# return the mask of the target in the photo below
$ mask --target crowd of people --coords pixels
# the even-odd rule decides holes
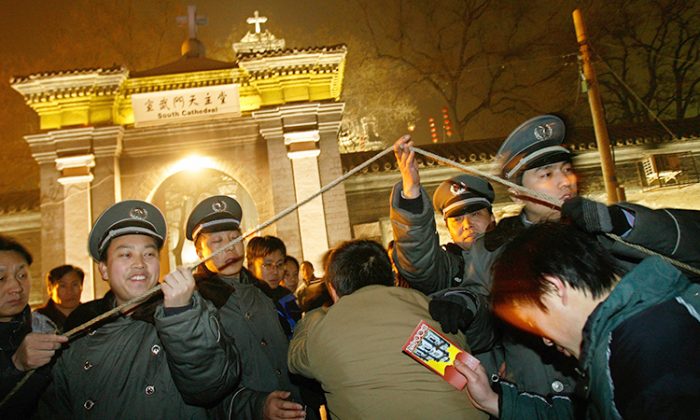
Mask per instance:
[[[570,151],[564,147],[565,124],[558,116],[544,115],[526,121],[509,135],[498,152],[502,178],[563,203],[560,208],[511,189],[511,198],[522,205],[521,214],[496,221],[493,213],[494,189],[488,181],[465,173],[442,182],[431,199],[421,183],[411,137],[403,136],[393,146],[402,177],[392,191],[389,211],[394,237],[388,250],[372,240],[358,239],[335,245],[323,258],[323,277],[317,278],[312,263],[289,256],[283,238],[267,235],[240,241],[243,212],[235,198],[219,195],[206,198],[193,207],[184,232],[203,262],[193,271],[180,267],[160,279],[160,255],[168,227],[160,210],[146,201],[120,201],[103,212],[90,231],[87,247],[110,291],[100,299],[80,304],[84,271],[66,264],[47,273],[48,304],[31,312],[29,305],[31,252],[16,240],[0,235],[0,418],[69,418],[384,419],[405,418],[476,419],[483,418],[524,419],[580,418],[603,419],[700,419],[700,355],[699,212],[690,210],[652,209],[629,203],[607,205],[581,197]],[[476,366],[454,361],[454,369],[467,380],[465,389],[457,389],[401,351],[421,320],[478,359]],[[443,217],[452,242],[440,245],[434,213]],[[109,317],[106,313],[150,292],[159,282],[161,290]],[[685,264],[691,269],[675,268],[669,258]],[[102,315],[101,321],[86,328],[82,325]],[[637,245],[661,255],[648,256]]]

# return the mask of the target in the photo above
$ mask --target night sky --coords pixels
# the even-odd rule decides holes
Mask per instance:
[[[348,101],[347,113],[361,114],[364,107],[384,108],[385,115],[393,113],[392,105],[379,102],[385,97],[395,97],[404,91],[391,83],[404,74],[394,73],[393,64],[372,67],[366,60],[372,44],[361,5],[368,2],[332,0],[227,1],[201,0],[194,2],[167,0],[44,1],[32,0],[3,0],[0,18],[0,41],[3,46],[0,74],[0,97],[4,107],[0,121],[0,140],[3,152],[0,156],[0,195],[37,190],[39,178],[38,166],[30,154],[22,135],[38,132],[38,118],[9,85],[10,77],[45,71],[123,65],[132,71],[148,69],[177,59],[187,31],[175,22],[176,16],[184,15],[188,4],[196,3],[199,13],[208,17],[208,23],[198,29],[200,39],[207,48],[207,57],[232,61],[231,43],[238,41],[253,27],[244,22],[256,9],[270,20],[263,27],[287,41],[287,47],[319,46],[346,43],[349,49],[343,100]],[[586,114],[588,105],[577,89],[577,71],[571,57],[577,50],[571,14],[576,1],[536,1],[540,10],[529,10],[518,1],[494,1],[491,17],[484,17],[483,27],[492,32],[475,32],[471,36],[485,51],[496,50],[532,32],[540,31],[545,37],[533,41],[536,45],[510,60],[504,80],[514,85],[535,76],[536,71],[550,70],[564,76],[543,89],[519,88],[526,100],[540,112],[570,107],[569,111]],[[392,41],[385,35],[405,31],[409,36],[426,35],[416,41],[417,49],[431,49],[422,40],[439,35],[418,6],[404,11],[407,16],[402,27],[396,23],[397,1],[369,2],[368,14],[375,27],[389,31],[378,38],[391,48]],[[445,101],[424,85],[414,84],[400,100],[407,101],[415,108],[413,119],[421,130],[415,132],[419,143],[427,142],[427,116],[438,116]],[[526,116],[517,112],[500,115],[490,110],[475,116],[464,138],[472,139],[504,136]],[[491,69],[485,58],[482,63],[474,66],[483,72],[470,72],[464,82],[474,84],[466,89],[478,100],[479,90]],[[403,132],[401,124],[379,126],[382,139],[387,144]],[[517,9],[525,17],[516,21],[501,20],[498,10],[505,7]],[[437,12],[459,6],[463,1],[441,1]],[[506,38],[517,31],[515,39]],[[362,89],[368,90],[365,100]]]

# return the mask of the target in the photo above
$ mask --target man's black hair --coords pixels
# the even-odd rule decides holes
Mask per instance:
[[[282,240],[273,236],[266,236],[262,237],[255,237],[249,240],[246,250],[246,255],[249,261],[251,262],[257,258],[262,258],[276,251],[280,251],[283,256],[286,256],[286,246]]]
[[[373,285],[393,286],[394,278],[389,258],[387,252],[379,243],[369,240],[356,240],[345,242],[330,252],[325,280],[331,283],[339,297],[351,294],[364,286]]]
[[[289,255],[286,255],[285,260],[284,259],[285,264],[289,262],[293,263],[297,268],[298,270],[300,267],[299,263],[297,259]]]
[[[70,265],[62,265],[52,269],[47,275],[46,278],[48,284],[53,285],[57,283],[62,277],[71,272],[75,272],[78,276],[82,284],[84,280],[85,273],[82,269],[76,266]]]
[[[33,263],[33,258],[30,252],[21,244],[13,238],[8,236],[0,235],[0,251],[12,251],[17,253],[21,255],[26,261],[28,266]]]
[[[551,290],[550,283],[544,279],[549,276],[559,278],[574,289],[582,291],[594,298],[598,298],[613,287],[616,281],[616,275],[621,273],[620,268],[596,238],[581,231],[574,226],[561,223],[548,222],[534,225],[525,229],[507,244],[493,266],[493,276],[492,297],[494,306],[501,304],[510,305],[516,302],[536,305],[546,311],[542,299],[543,295]]]

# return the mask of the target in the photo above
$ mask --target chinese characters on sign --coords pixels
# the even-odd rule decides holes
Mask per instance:
[[[230,117],[240,115],[240,98],[238,84],[224,85],[138,94],[132,94],[132,105],[134,113],[134,122],[136,126],[148,126],[174,123],[199,119],[207,119],[221,117]]]

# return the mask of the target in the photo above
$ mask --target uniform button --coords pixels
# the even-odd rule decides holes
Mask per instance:
[[[85,401],[83,405],[86,410],[91,410],[93,407],[95,403],[91,400],[89,400],[89,399]]]
[[[156,344],[151,347],[151,351],[153,355],[158,355],[161,350],[161,348],[160,346]]]
[[[89,361],[85,361],[84,366],[84,370],[86,370],[86,371],[92,368],[93,366],[93,364]]]
[[[266,347],[267,345],[267,341],[264,339],[262,339],[260,343],[260,344],[262,347]]]
[[[275,369],[275,372],[277,376],[281,376],[281,372],[282,373],[280,369]]]
[[[563,391],[564,390],[564,386],[563,383],[557,380],[556,380],[552,382],[551,387],[554,392],[559,393]]]
[[[155,390],[155,387],[151,385],[150,385],[145,388],[145,394],[149,396],[154,394]]]
[[[246,312],[244,315],[244,316],[246,320],[250,320],[252,318],[252,314],[250,312]]]

